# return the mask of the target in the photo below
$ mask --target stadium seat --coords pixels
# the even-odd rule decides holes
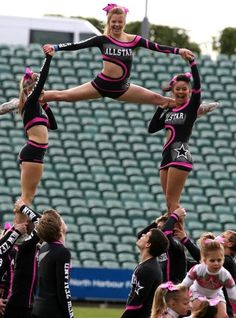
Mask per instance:
[[[134,268],[137,264],[136,231],[157,218],[166,208],[165,200],[159,179],[158,166],[161,160],[163,144],[162,135],[150,135],[147,131],[147,125],[155,111],[155,107],[147,104],[138,105],[104,98],[103,100],[81,101],[72,103],[64,102],[55,103],[54,112],[60,128],[56,131],[50,131],[49,140],[50,146],[45,159],[45,170],[33,206],[40,210],[49,206],[59,208],[69,226],[68,245],[72,252],[73,264],[92,267]],[[222,105],[212,113],[197,120],[190,141],[190,148],[195,163],[194,168],[187,180],[180,202],[188,212],[186,228],[192,238],[196,239],[205,231],[222,231],[228,228],[234,228],[236,209],[235,183],[236,179],[235,155],[236,111],[235,67],[236,57],[220,55],[214,62],[209,55],[200,55],[198,59],[203,84],[202,98],[210,101],[219,99]],[[25,142],[22,123],[10,113],[0,119],[0,152],[1,166],[0,181],[2,200],[0,205],[2,220],[6,218],[20,192],[20,173],[17,163],[17,153]],[[64,52],[52,62],[46,88],[54,88],[63,89],[92,78],[97,69],[102,66],[95,49],[81,52]],[[0,60],[1,102],[18,95],[19,80],[24,72],[25,59],[38,71],[43,59],[38,45],[27,48],[21,47],[9,47],[5,45],[0,51]],[[147,50],[139,50],[135,56],[132,75],[134,83],[159,91],[162,84],[170,81],[170,74],[180,73],[188,68],[181,59],[150,54]],[[100,260],[97,252],[112,252],[115,260]],[[87,253],[80,258],[81,252],[92,252],[87,260]]]

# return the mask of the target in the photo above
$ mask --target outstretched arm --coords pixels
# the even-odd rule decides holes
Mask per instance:
[[[155,51],[162,53],[173,54],[179,54],[184,59],[194,59],[194,55],[190,50],[183,48],[178,48],[170,46],[162,45],[155,42],[150,41],[141,37],[140,36],[138,43],[137,42],[137,46],[141,47]]]
[[[70,43],[52,44],[47,44],[43,45],[43,50],[45,54],[48,54],[53,53],[56,51],[69,51],[76,50],[93,47],[97,47],[100,45],[102,36],[95,36],[86,40],[78,42],[79,43]]]

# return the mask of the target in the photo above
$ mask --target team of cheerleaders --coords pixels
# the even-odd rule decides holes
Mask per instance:
[[[128,9],[115,4],[109,4],[103,9],[107,15],[107,23],[103,34],[78,43],[48,44],[43,46],[45,58],[39,74],[27,68],[21,80],[19,97],[0,105],[0,115],[17,109],[22,119],[27,140],[19,154],[19,163],[21,174],[21,195],[14,205],[15,216],[14,225],[6,228],[1,239],[0,252],[2,263],[7,264],[5,269],[11,266],[9,259],[15,259],[14,279],[6,279],[7,270],[1,270],[2,286],[1,290],[0,311],[3,317],[73,317],[73,313],[69,287],[70,253],[64,245],[65,239],[66,225],[58,213],[52,209],[46,210],[41,216],[30,208],[43,173],[44,165],[44,157],[48,147],[48,129],[57,130],[57,122],[48,103],[52,101],[61,101],[72,102],[107,97],[120,101],[141,104],[150,104],[157,107],[148,127],[148,133],[154,133],[165,128],[166,140],[163,146],[162,159],[160,166],[160,180],[166,202],[166,213],[138,234],[137,245],[139,249],[141,261],[133,273],[131,290],[122,318],[133,317],[145,318],[207,317],[215,317],[219,318],[232,317],[236,300],[236,289],[234,281],[236,277],[236,270],[233,258],[236,252],[236,233],[228,230],[217,237],[210,233],[203,233],[197,245],[188,238],[184,229],[185,209],[180,206],[180,197],[193,163],[188,144],[194,123],[198,118],[215,109],[219,103],[201,103],[201,82],[194,54],[189,49],[173,47],[152,42],[139,36],[125,33],[126,17]],[[54,52],[78,50],[97,46],[101,50],[103,67],[100,73],[90,82],[66,90],[43,90],[49,71]],[[175,75],[162,90],[171,94],[167,97],[130,82],[133,51],[137,48],[143,48],[161,53],[179,55],[189,64],[190,72]],[[38,296],[34,299],[33,292],[36,281],[36,253],[38,256]],[[16,251],[17,240],[26,233],[30,234],[29,239],[23,240]],[[187,248],[196,263],[188,263],[185,252]],[[44,242],[39,249],[39,242]]]

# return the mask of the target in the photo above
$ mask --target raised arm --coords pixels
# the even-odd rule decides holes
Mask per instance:
[[[38,100],[41,94],[45,83],[48,75],[50,64],[52,57],[52,55],[48,54],[46,54],[46,56],[44,60],[43,65],[40,71],[38,80],[37,81],[32,91],[29,95],[26,102],[27,102],[28,106],[26,107],[34,106],[34,105]]]
[[[201,86],[200,77],[197,66],[196,60],[192,59],[189,60],[189,61],[191,69],[191,71],[193,78],[193,85],[192,89],[193,93],[200,93]]]

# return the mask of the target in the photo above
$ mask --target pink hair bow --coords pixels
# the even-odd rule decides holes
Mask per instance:
[[[32,78],[33,72],[29,67],[26,67],[25,72],[24,79],[27,80]]]
[[[177,79],[177,77],[180,75],[175,75],[171,80],[169,83],[170,88],[171,87],[176,83]],[[191,79],[192,75],[190,72],[187,72],[183,74],[185,76],[190,79]]]
[[[216,237],[215,240],[222,244],[224,244],[224,238],[223,237],[219,235],[219,236]]]
[[[11,228],[11,224],[8,222],[7,221],[4,225],[4,230],[9,230]]]
[[[167,282],[160,285],[161,290],[162,289],[168,289],[170,291],[175,291],[179,289],[170,281]]]
[[[216,241],[221,244],[224,244],[224,240],[223,237],[221,237],[220,235],[218,236],[214,239],[207,239],[203,242],[206,244],[207,244],[213,241]]]
[[[117,4],[112,3],[110,4],[109,4],[101,10],[103,10],[106,11],[107,15],[110,11],[111,10],[116,7],[119,7]],[[129,12],[128,8],[124,7],[120,7],[123,8],[125,12],[126,15],[128,11]]]
[[[210,306],[216,306],[220,301],[220,299],[208,299],[207,297],[203,296],[198,298],[200,301],[207,301],[208,302]]]

